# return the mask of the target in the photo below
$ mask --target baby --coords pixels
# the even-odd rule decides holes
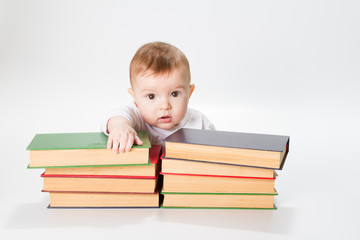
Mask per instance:
[[[102,126],[103,132],[109,136],[107,144],[108,149],[112,148],[114,153],[122,153],[130,150],[133,144],[141,145],[143,144],[135,132],[143,130],[148,132],[151,144],[161,144],[162,140],[180,128],[190,128],[211,130],[215,130],[214,126],[203,114],[198,111],[188,108],[189,99],[193,92],[195,87],[191,82],[190,68],[186,56],[177,48],[169,44],[161,42],[153,42],[144,45],[136,52],[130,64],[130,78],[131,88],[127,90],[133,98],[134,102],[127,106],[115,109],[108,114]]]

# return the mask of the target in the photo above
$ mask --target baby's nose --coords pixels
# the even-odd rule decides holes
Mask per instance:
[[[170,110],[171,109],[171,105],[168,99],[166,97],[161,103],[161,110]]]

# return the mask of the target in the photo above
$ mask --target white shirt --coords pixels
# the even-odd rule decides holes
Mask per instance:
[[[141,116],[139,111],[134,102],[126,106],[114,109],[106,115],[105,119],[101,127],[103,132],[108,135],[107,130],[107,124],[110,118],[117,116],[121,116],[129,120],[133,128],[137,131],[146,131],[148,132],[151,144],[156,145],[162,144],[162,140],[174,132],[181,128],[188,128],[208,130],[215,130],[215,126],[207,119],[207,117],[200,112],[196,110],[188,108],[186,115],[180,123],[172,128],[167,130],[152,126],[145,122]]]

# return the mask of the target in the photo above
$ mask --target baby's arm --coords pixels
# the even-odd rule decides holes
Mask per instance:
[[[107,125],[107,130],[109,134],[107,145],[107,149],[109,149],[113,148],[113,152],[116,153],[123,153],[124,151],[128,152],[131,149],[134,142],[138,145],[142,145],[143,143],[137,135],[136,131],[134,129],[131,125],[130,121],[125,118],[121,116],[115,116],[111,118],[110,118]]]

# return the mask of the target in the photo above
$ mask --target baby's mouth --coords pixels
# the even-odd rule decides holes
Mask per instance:
[[[172,118],[171,117],[166,115],[167,116],[163,116],[159,118],[159,121],[162,123],[167,123],[171,122]]]

